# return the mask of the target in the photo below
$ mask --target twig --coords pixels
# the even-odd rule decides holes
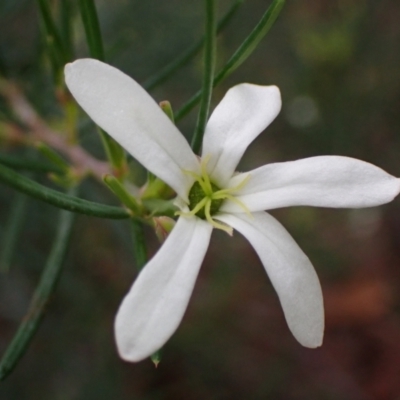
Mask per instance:
[[[96,159],[78,145],[70,144],[60,133],[53,130],[42,120],[20,90],[15,84],[7,82],[3,82],[0,86],[0,92],[8,101],[14,113],[25,126],[30,129],[31,137],[35,140],[41,141],[59,151],[68,158],[75,170],[79,175],[83,175],[89,172],[98,179],[102,180],[103,175],[112,173],[110,166],[105,162]]]

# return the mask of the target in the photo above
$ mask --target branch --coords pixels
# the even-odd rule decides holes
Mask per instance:
[[[79,175],[83,175],[89,172],[98,179],[102,180],[103,175],[112,173],[111,169],[107,163],[96,159],[78,145],[70,144],[60,133],[53,130],[42,120],[20,90],[16,85],[8,82],[1,82],[0,87],[0,93],[6,98],[15,114],[19,119],[31,132],[31,137],[35,140],[41,141],[52,147],[60,152],[68,158],[76,171]]]

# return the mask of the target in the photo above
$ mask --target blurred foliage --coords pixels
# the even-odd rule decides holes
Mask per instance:
[[[229,241],[222,232],[215,232],[185,319],[164,350],[161,363],[156,370],[150,361],[130,365],[118,359],[113,340],[113,320],[117,307],[136,274],[128,223],[78,215],[64,273],[33,344],[15,372],[0,387],[0,399],[17,400],[189,399],[338,399],[343,400],[398,399],[400,366],[399,290],[400,286],[400,206],[398,201],[378,209],[353,211],[300,208],[274,211],[315,265],[321,279],[326,306],[327,324],[324,347],[314,351],[300,347],[287,329],[278,300],[251,246],[237,234]],[[395,0],[317,0],[288,2],[278,22],[248,61],[213,92],[213,105],[217,104],[229,87],[240,82],[278,85],[283,93],[283,111],[274,123],[251,146],[240,164],[243,171],[266,163],[325,154],[339,154],[368,160],[395,175],[400,176],[400,51],[400,3]],[[202,2],[140,0],[97,1],[107,60],[142,83],[203,35]],[[0,5],[0,74],[19,83],[41,115],[51,121],[61,113],[56,104],[50,63],[35,2],[24,0],[1,0]],[[0,352],[4,351],[27,308],[55,234],[56,209],[31,199],[26,206],[26,219],[8,275],[0,275]],[[217,66],[222,66],[256,23],[268,5],[264,0],[247,0],[218,40]],[[199,56],[152,93],[157,101],[168,100],[176,110],[201,87],[201,60]],[[0,239],[4,241],[4,232],[18,194],[2,185],[0,192]],[[96,157],[105,158],[93,124],[83,121],[79,128],[83,146]],[[81,189],[83,198],[110,204],[116,201],[98,182],[86,181]],[[76,57],[88,57],[83,27],[75,11],[71,23],[73,40],[77,43]],[[178,125],[189,137],[195,125],[195,112]],[[24,147],[8,142],[2,152],[27,157]],[[3,141],[1,123],[12,112],[0,99],[0,145]],[[150,255],[158,249],[157,240],[151,231],[146,232]],[[219,0],[219,16],[230,7],[231,1]],[[51,185],[45,174],[38,172],[37,181]],[[66,2],[74,11],[77,1]]]

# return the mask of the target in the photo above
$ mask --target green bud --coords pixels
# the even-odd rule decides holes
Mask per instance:
[[[171,218],[166,216],[162,216],[158,217],[154,217],[153,220],[155,232],[157,237],[162,244],[166,239],[170,232],[171,232],[175,225],[175,221]]]
[[[149,180],[143,188],[141,199],[159,198],[166,199],[170,198],[174,196],[174,191],[164,182],[158,178],[154,178],[151,180]]]
[[[161,108],[164,112],[174,124],[174,116],[173,112],[172,107],[169,101],[166,100],[159,103],[159,104]]]
[[[160,350],[158,351],[157,351],[151,356],[151,360],[154,364],[155,366],[155,368],[157,368],[161,360],[161,354]]]
[[[167,216],[171,217],[175,216],[178,209],[173,203],[172,201],[155,198],[151,198],[149,199],[143,199],[142,203],[144,207],[148,212],[149,216]]]

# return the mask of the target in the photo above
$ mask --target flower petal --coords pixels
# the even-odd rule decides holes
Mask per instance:
[[[210,240],[212,229],[211,225],[196,217],[187,218],[181,217],[162,247],[141,272],[123,301],[116,316],[115,327],[116,342],[120,356],[127,361],[139,361],[149,356],[163,346],[176,330],[184,315],[202,262]]]
[[[216,182],[223,187],[231,177],[243,154],[249,145],[277,116],[281,108],[281,98],[279,89],[275,86],[261,86],[250,84],[240,84],[230,89],[211,115],[207,125],[204,137],[202,155],[211,157],[208,163],[208,171]]]
[[[310,261],[286,230],[276,219],[264,212],[253,213],[253,219],[245,214],[225,214],[215,217],[242,233],[250,242],[259,256],[280,299],[288,326],[295,337],[303,346],[314,348],[322,344],[324,325],[323,299],[319,281],[315,271]]]
[[[389,202],[400,192],[400,179],[393,177],[381,169],[369,163],[352,158],[337,156],[320,156],[289,162],[269,164],[249,172],[237,175],[231,179],[228,186],[233,187],[243,180],[247,174],[251,176],[248,182],[242,189],[235,193],[235,197],[246,205],[250,211],[258,211],[290,206],[309,206],[343,208],[358,208],[375,206]],[[235,203],[227,201],[220,210],[232,212],[243,212]]]
[[[149,170],[172,187],[181,197],[186,198],[188,190],[193,182],[193,178],[186,174],[182,174],[182,169],[198,172],[199,164],[187,141],[155,102],[143,88],[128,76],[112,66],[93,59],[82,59],[66,65],[65,70],[66,83],[69,89],[79,104],[95,122],[127,150],[134,157]]]

